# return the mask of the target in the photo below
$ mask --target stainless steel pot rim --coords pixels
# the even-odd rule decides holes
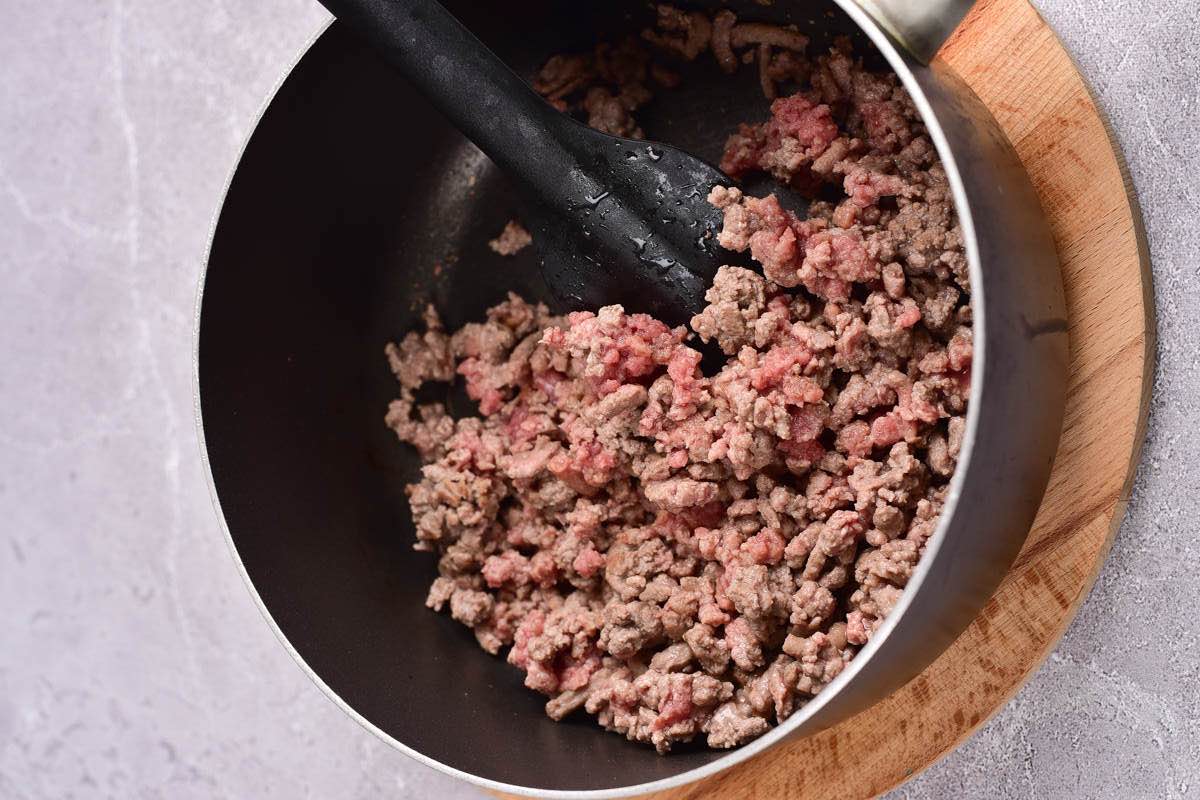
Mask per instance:
[[[959,458],[939,524],[897,605],[842,673],[786,721],[760,737],[704,765],[661,780],[603,790],[548,790],[499,782],[468,773],[424,755],[388,734],[349,705],[313,670],[280,629],[255,586],[238,551],[221,506],[207,450],[201,407],[199,372],[199,338],[206,276],[220,214],[250,139],[285,81],[334,21],[330,19],[311,36],[261,104],[228,175],[210,225],[203,270],[200,275],[194,311],[192,364],[193,410],[204,475],[217,518],[235,564],[255,604],[275,636],[300,667],[330,700],[372,734],[406,755],[441,772],[488,789],[533,797],[567,800],[593,800],[628,797],[669,789],[700,780],[747,760],[787,738],[845,687],[883,644],[922,587],[943,544],[945,533],[953,518],[974,450],[983,380],[972,381],[966,427]],[[974,347],[973,372],[978,376],[985,373],[987,352],[984,285],[976,232],[957,162],[933,109],[913,74],[914,61],[903,54],[886,32],[853,0],[834,0],[881,52],[910,94],[942,159],[959,217],[972,286]],[[596,735],[612,735],[598,730]]]

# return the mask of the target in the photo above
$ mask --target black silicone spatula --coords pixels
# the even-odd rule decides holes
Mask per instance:
[[[672,324],[684,323],[704,306],[703,296],[718,267],[720,213],[705,200],[712,186],[731,183],[718,169],[688,154],[662,144],[618,138],[592,130],[552,108],[435,0],[320,0],[333,14],[356,30],[409,79],[462,132],[518,183],[524,200],[523,218],[534,238],[546,282],[567,308],[593,308],[619,302],[628,310],[649,313]]]

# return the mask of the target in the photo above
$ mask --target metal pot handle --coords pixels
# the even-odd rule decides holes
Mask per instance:
[[[857,4],[914,57],[923,63],[929,63],[960,23],[974,4],[974,0],[856,0]]]

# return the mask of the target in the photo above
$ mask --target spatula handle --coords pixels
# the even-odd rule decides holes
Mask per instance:
[[[460,130],[504,170],[528,182],[538,194],[553,190],[552,182],[556,167],[568,168],[573,158],[563,150],[558,132],[566,119],[539,96],[499,58],[435,0],[319,0],[331,12],[374,46],[377,51],[403,74]]]

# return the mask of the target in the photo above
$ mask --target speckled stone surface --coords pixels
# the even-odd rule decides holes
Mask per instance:
[[[474,798],[478,791],[408,759],[359,728],[312,685],[277,643],[238,577],[209,501],[194,434],[190,362],[193,305],[210,223],[229,171],[262,101],[326,16],[311,0],[193,3],[179,0],[45,1],[4,4],[0,36],[0,673],[0,798]],[[1200,209],[1199,28],[1193,0],[1037,0],[1089,75],[1125,149],[1145,211],[1153,253],[1161,343],[1149,436],[1128,517],[1094,591],[1057,651],[1011,704],[960,750],[895,793],[893,797],[1200,798],[1200,630],[1196,494],[1200,488],[1200,359],[1195,331],[1200,328]]]

